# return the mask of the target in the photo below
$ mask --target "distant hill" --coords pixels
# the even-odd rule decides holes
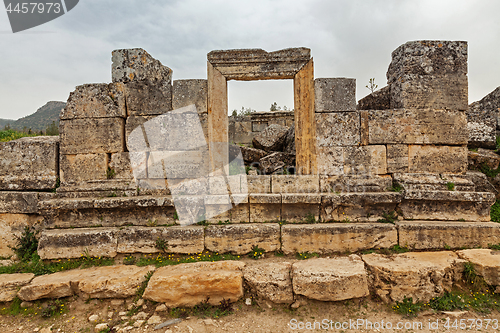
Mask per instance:
[[[28,116],[15,120],[0,119],[0,129],[3,129],[5,125],[9,124],[12,129],[21,130],[25,128],[29,129],[30,128],[34,131],[44,131],[54,120],[57,124],[59,121],[59,116],[61,109],[65,107],[66,103],[58,101],[51,101],[41,107],[34,113]]]

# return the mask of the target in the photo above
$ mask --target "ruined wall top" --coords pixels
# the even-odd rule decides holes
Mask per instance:
[[[215,68],[228,80],[253,80],[276,79],[293,79],[295,75],[304,65],[308,63],[311,57],[309,48],[299,47],[301,48],[291,48],[270,52],[260,49],[243,49],[221,50],[214,50],[207,54],[208,62]]]
[[[124,49],[114,50],[112,53],[112,82],[123,82],[123,83],[148,80],[149,81],[171,81],[173,71],[168,67],[163,65],[159,60],[155,59],[147,52],[141,48],[136,48],[134,49]]]

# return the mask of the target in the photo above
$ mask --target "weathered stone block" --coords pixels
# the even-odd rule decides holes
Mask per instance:
[[[268,153],[264,150],[247,147],[240,147],[240,149],[244,162],[249,163],[249,164],[258,163],[261,158],[265,157]]]
[[[149,80],[161,84],[171,84],[172,70],[166,66],[162,65],[161,62],[155,59],[147,52],[143,49],[139,48],[133,49],[124,49],[114,50],[112,53],[112,82],[123,82],[125,83]]]
[[[143,298],[157,302],[164,303],[168,307],[194,306],[207,300],[211,305],[217,305],[224,299],[234,302],[243,296],[243,274],[240,270],[246,265],[242,262],[234,261],[222,261],[218,262],[203,262],[184,264],[159,268],[152,276],[145,291]]]
[[[268,126],[268,122],[259,122],[256,121],[252,122],[252,132],[261,132],[265,130]]]
[[[453,110],[438,110],[398,109],[394,110],[361,111],[362,115],[362,121],[367,123],[362,129],[368,133],[364,133],[368,138],[368,144],[448,144],[453,145],[466,144],[468,139],[467,130],[467,119],[465,113]]]
[[[234,124],[234,133],[233,140],[231,140],[235,143],[246,144],[251,144],[254,137],[254,133],[252,131],[252,122],[250,121],[236,121]]]
[[[399,240],[399,245],[418,250],[430,249],[463,248],[488,247],[488,244],[496,244],[500,243],[500,224],[491,222],[453,222],[449,221],[445,222],[431,221],[401,221],[396,223],[398,228]]]
[[[56,181],[59,176],[58,164],[59,144],[59,137],[54,137],[43,136],[39,137],[27,137],[7,142],[0,143],[0,190],[36,190],[53,189],[56,185]]]
[[[257,246],[267,252],[271,252],[280,249],[280,228],[279,224],[263,223],[257,224],[220,225],[208,226],[205,231],[205,245],[206,249],[213,252],[238,254],[240,255],[250,253],[253,247]]]
[[[182,80],[173,80],[173,94],[172,105],[173,109],[177,109],[191,104],[195,104],[198,113],[207,113],[207,97],[208,83],[206,79],[186,79]]]
[[[387,144],[387,173],[407,173],[409,164],[408,145],[402,144]]]
[[[205,206],[205,220],[208,222],[213,224],[225,222],[229,222],[231,219],[231,213],[230,211],[232,207],[231,200],[230,196],[226,193],[225,195],[213,195],[205,196],[204,202]]]
[[[395,109],[402,108],[408,109],[412,108],[421,109],[444,109],[465,111],[468,107],[468,80],[466,75],[425,75],[405,74],[399,79],[391,84],[391,108]]]
[[[496,149],[496,131],[499,123],[498,119],[500,114],[500,87],[499,87],[479,101],[471,103],[467,111],[467,115],[469,134],[469,141],[468,143],[469,147],[482,147],[492,149]]]
[[[191,179],[202,178],[208,174],[208,156],[207,152],[199,151],[152,151],[148,153],[148,178],[171,178],[175,179],[184,178]]]
[[[260,149],[264,150],[268,152],[274,151],[278,151],[282,150],[288,129],[287,127],[279,125],[273,124],[267,127],[261,132],[255,136],[252,142],[254,147]]]
[[[0,192],[0,213],[23,214],[33,214],[38,212],[37,206],[38,200],[38,192]]]
[[[432,298],[442,296],[446,291],[450,292],[454,283],[462,279],[463,261],[457,258],[456,254],[452,252],[443,251],[441,252],[418,252],[393,255],[389,257],[381,254],[373,254],[363,255],[362,258],[373,276],[374,279],[371,285],[377,295],[386,303],[398,301],[402,302],[404,298],[412,298],[414,302],[429,302]]]
[[[287,254],[299,252],[314,252],[321,253],[342,252],[349,251],[354,252],[362,250],[380,248],[388,248],[398,243],[397,229],[393,224],[370,223],[351,224],[341,223],[321,223],[323,224],[301,225],[282,225],[282,251]]]
[[[103,83],[99,84],[85,84],[76,87],[75,91],[71,92],[65,108],[60,112],[60,120],[66,120],[78,118],[103,118],[126,117],[125,98],[125,88],[123,83],[112,83],[110,84]]]
[[[344,149],[341,147],[317,147],[318,155],[317,159],[318,167],[318,171],[320,175],[342,175],[344,172]]]
[[[252,193],[249,195],[250,211],[250,222],[262,222],[277,221],[281,220],[281,194],[268,194]]]
[[[356,80],[347,78],[318,78],[314,80],[315,100],[315,112],[349,111],[356,111]]]
[[[490,221],[490,210],[491,206],[495,201],[495,194],[484,192],[439,191],[405,191],[404,198],[399,207],[405,219],[420,220],[436,220],[457,221],[462,219],[468,221],[486,222]]]
[[[283,173],[287,169],[292,167],[295,168],[295,156],[293,155],[281,152],[275,152],[271,154],[264,157],[259,160],[261,171],[265,174],[279,173]],[[298,174],[301,174],[300,169]]]
[[[344,175],[340,176],[320,176],[320,188],[322,193],[331,193],[370,192],[384,192],[392,187],[392,179],[391,175],[379,176],[374,175],[370,176],[347,176]]]
[[[412,173],[394,173],[394,181],[408,191],[448,191],[450,183],[454,186],[453,191],[461,191],[474,192],[475,188],[474,183],[468,179],[467,179],[465,175],[454,175],[450,174],[442,175],[438,174]]]
[[[355,255],[347,257],[331,259],[317,258],[294,263],[292,267],[292,272],[293,290],[295,294],[303,295],[308,298],[323,301],[338,301],[355,298],[365,297],[369,295],[368,284],[368,275],[363,262],[359,256]]]
[[[150,151],[145,130],[143,124],[149,120],[154,118],[154,116],[130,116],[126,118],[125,133],[125,138],[128,151],[133,152],[141,152]],[[134,130],[136,130],[132,136],[131,135]]]
[[[122,118],[90,118],[84,119],[61,120],[59,125],[60,133],[60,154],[81,154],[104,153],[113,153],[125,151],[125,143],[124,132],[125,120]]]
[[[154,266],[141,267],[120,265],[121,266],[94,267],[86,269],[65,271],[47,275],[39,276],[32,280],[30,284],[22,287],[18,294],[19,298],[25,301],[32,301],[44,298],[58,298],[70,296],[77,294],[83,294],[84,298],[126,298],[135,295],[137,289],[143,282],[147,273],[155,270]]]
[[[467,151],[468,157],[468,161],[469,169],[473,169],[480,170],[483,164],[487,165],[491,169],[497,169],[500,164],[500,156],[493,151],[481,148],[478,148],[477,151]]]
[[[176,226],[171,227],[128,227],[117,232],[117,239],[118,243],[117,248],[117,253],[155,253],[160,252],[156,246],[156,240],[161,239],[166,240],[169,253],[198,253],[204,251],[204,230],[202,226],[186,226],[182,227]]]
[[[399,46],[396,50],[392,52],[392,61],[387,72],[388,83],[392,83],[399,79],[403,74],[428,75],[459,75],[463,76],[467,75],[467,42],[463,41],[434,41],[425,40],[421,41],[411,41]]]
[[[402,201],[402,194],[395,192],[382,192],[378,193],[362,192],[360,193],[350,193],[328,194],[322,196],[321,211],[321,217],[322,221],[362,222],[377,222],[382,219],[385,219],[384,214],[395,211],[397,206]]]
[[[127,113],[128,116],[149,115],[160,115],[172,110],[172,86],[167,83],[159,83],[156,81],[151,81],[148,80],[144,81],[133,81],[125,84]]]
[[[357,106],[357,110],[385,110],[390,109],[390,85],[388,85],[370,94],[359,100]]]
[[[255,176],[251,175],[246,176],[247,182],[248,193],[271,193],[271,176],[269,175],[257,175]]]
[[[102,229],[94,228],[83,228],[79,229],[66,229],[46,230],[42,231],[41,236],[39,240],[38,251],[39,256],[44,259],[79,258],[86,253],[91,256],[115,257],[117,253],[117,240],[116,235],[117,229],[113,228]]]
[[[227,80],[236,79],[254,80],[269,79],[291,79],[311,60],[310,49],[306,48],[289,48],[287,49],[271,52],[260,49],[246,49],[224,50],[211,51],[207,56],[209,63],[224,76]]]
[[[489,285],[496,286],[495,294],[499,292],[500,280],[500,258],[497,251],[492,250],[488,249],[471,249],[469,250],[464,250],[456,252],[460,258],[464,259],[472,263],[476,273],[480,276],[484,278],[485,282]]]
[[[293,289],[292,285],[291,274],[292,264],[288,262],[281,263],[264,263],[250,266],[246,266],[243,270],[244,279],[248,286],[256,293],[259,298],[266,299],[274,303],[291,304],[294,300]]]
[[[37,222],[42,220],[41,216],[33,214],[0,214],[0,257],[9,257],[14,255],[12,248],[16,246],[17,241],[17,237],[21,237],[25,227],[32,226]]]
[[[315,115],[316,121],[316,133],[317,143],[319,147],[349,146],[360,145],[360,116],[358,112],[330,112],[328,113],[318,113]]]
[[[409,173],[426,173],[465,174],[467,170],[467,146],[442,146],[420,145],[409,145],[409,149],[408,153],[409,157]]]
[[[386,146],[380,145],[370,145],[372,146],[349,147],[344,147],[344,173],[347,175],[376,175],[387,174],[387,169]]]
[[[117,153],[111,154],[111,158],[109,162],[109,166],[111,174],[110,173],[111,178],[118,179],[134,179],[133,165],[135,170],[137,170],[137,179],[142,178],[143,174],[138,171],[143,169],[142,163],[145,163],[144,158],[147,154],[140,155],[140,153],[134,152],[130,153],[126,152],[124,153]],[[133,164],[132,165],[131,160],[133,160]]]
[[[60,155],[60,177],[62,183],[75,183],[84,182],[92,180],[103,180],[107,179],[108,165],[108,154],[102,153],[100,154],[88,154],[66,155]]]
[[[284,193],[282,196],[282,200],[281,219],[288,222],[311,223],[320,219],[320,212],[321,196],[320,194],[298,193],[288,194]]]
[[[272,175],[271,178],[272,189],[272,193],[315,193],[319,192],[319,176],[315,175]]]
[[[30,283],[30,281],[36,276],[30,272],[25,274],[0,274],[0,302],[9,302],[15,299],[19,288],[20,288]]]
[[[232,195],[233,201],[233,207],[230,212],[230,219],[231,223],[246,223],[250,222],[250,209],[248,195]]]

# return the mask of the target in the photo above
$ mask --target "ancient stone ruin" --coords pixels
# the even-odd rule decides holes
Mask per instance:
[[[162,237],[168,244],[169,252],[187,254],[206,250],[219,253],[248,254],[255,245],[266,251],[331,253],[386,248],[396,245],[421,250],[485,246],[500,243],[500,225],[490,221],[490,208],[496,196],[481,186],[481,176],[468,174],[468,143],[475,141],[466,128],[479,127],[466,120],[475,112],[484,108],[468,104],[467,43],[459,41],[413,41],[400,46],[393,52],[387,75],[388,85],[355,103],[356,80],[348,78],[315,78],[311,51],[305,47],[268,52],[259,49],[214,51],[208,53],[207,79],[172,80],[172,71],[142,49],[115,50],[112,55],[112,83],[87,84],[76,87],[60,117],[60,138],[42,137],[18,140],[1,144],[0,201],[0,256],[10,256],[14,238],[25,225],[33,225],[40,230],[38,253],[42,259],[78,258],[83,255],[113,257],[120,254],[157,253],[156,240]],[[228,117],[227,80],[289,79],[294,81],[294,111],[256,113],[245,117]],[[398,278],[381,276],[394,267],[378,254],[363,256],[363,262],[379,275],[372,286],[380,297],[401,300],[404,293],[395,286],[390,293],[382,281]],[[303,264],[293,267],[294,293],[321,300],[313,281],[302,280],[304,271],[317,271],[321,264]],[[437,261],[446,266],[444,285],[452,282],[457,254],[430,255],[411,254],[404,258],[435,267]],[[361,281],[354,297],[366,296],[368,292],[366,273],[359,256],[339,259]],[[231,162],[240,154],[247,165],[259,164],[250,174],[231,171]],[[151,285],[175,280],[178,274],[192,274],[180,267],[151,280]],[[241,280],[241,266],[221,263],[229,277]],[[246,271],[245,280],[259,288],[252,276],[258,272]],[[179,125],[161,127],[157,119],[168,119]],[[288,276],[291,267],[268,267]],[[187,223],[187,215],[201,217],[197,224]],[[425,301],[437,293],[420,290]],[[294,299],[292,294],[280,294],[285,303]],[[486,97],[479,104],[497,108]],[[158,295],[147,290],[145,294],[155,301]],[[189,145],[195,137],[203,142],[199,145]],[[346,299],[341,295],[323,300]],[[26,290],[23,299],[33,299]],[[241,296],[240,286],[233,293]]]

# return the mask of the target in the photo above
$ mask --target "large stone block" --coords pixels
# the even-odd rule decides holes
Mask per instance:
[[[125,85],[127,114],[128,116],[151,115],[160,115],[172,110],[172,88],[170,84],[163,84],[153,81],[145,80],[147,81],[134,81],[130,82]]]
[[[252,252],[252,247],[257,246],[267,252],[271,252],[280,249],[280,228],[279,224],[261,223],[263,224],[249,224],[227,225],[218,225],[208,226],[205,231],[205,245],[206,249],[213,252],[239,254],[246,254]]]
[[[311,223],[320,220],[320,213],[321,195],[316,193],[298,193],[288,194],[284,193],[282,196],[282,201],[281,218],[283,221],[295,223]]]
[[[272,175],[271,178],[272,189],[272,193],[315,193],[319,192],[319,176],[315,175]]]
[[[103,180],[107,179],[108,171],[108,154],[102,153],[100,154],[88,154],[66,155],[60,155],[60,177],[62,183],[75,183],[84,182],[92,180]]]
[[[468,145],[474,147],[482,147],[491,149],[495,149],[496,141],[496,130],[499,124],[498,120],[500,113],[500,87],[499,87],[479,101],[471,103],[467,111],[468,126],[469,132],[469,140]]]
[[[137,152],[141,151],[144,152],[150,150],[147,139],[146,133],[143,124],[150,120],[154,118],[154,116],[130,116],[126,118],[125,131],[125,136],[126,144],[128,151],[132,151]],[[137,129],[137,131],[142,131],[143,135],[138,135],[136,134],[130,137],[131,133]]]
[[[22,287],[30,283],[30,281],[36,276],[30,272],[25,274],[0,274],[0,302],[8,302],[13,301],[16,297],[18,290]]]
[[[362,192],[360,193],[369,192],[385,192],[392,187],[392,179],[391,175],[379,176],[374,175],[370,176],[348,176],[343,175],[339,176],[320,176],[320,188],[322,193],[339,193]]]
[[[322,195],[321,212],[321,217],[322,221],[362,222],[375,222],[386,219],[384,215],[395,211],[397,206],[402,201],[402,194],[395,192],[360,192],[358,193],[352,192],[350,193],[335,193]]]
[[[156,246],[156,242],[159,238],[165,240],[168,246],[167,251],[170,253],[198,253],[204,251],[204,230],[202,226],[175,226],[171,227],[128,227],[117,232],[117,238],[118,242],[117,253],[156,253],[160,251]]]
[[[318,154],[317,159],[318,167],[318,171],[320,175],[340,175],[344,174],[344,151],[343,147],[323,147],[319,146],[321,147],[317,147]]]
[[[390,109],[390,85],[388,85],[370,94],[359,100],[357,106],[357,110],[383,110]]]
[[[289,254],[300,252],[311,252],[323,253],[342,252],[349,251],[354,252],[367,249],[388,248],[398,243],[397,229],[393,224],[369,223],[350,224],[344,223],[328,223],[326,224],[298,225],[283,225],[281,238],[282,240],[282,252]]]
[[[424,40],[422,41],[411,41],[399,46],[396,50],[392,52],[392,61],[387,72],[387,77],[388,83],[392,83],[396,81],[404,74],[424,75],[458,75],[463,76],[467,75],[467,41],[434,41]]]
[[[30,214],[22,214],[2,213],[0,216],[0,257],[11,257],[14,253],[12,248],[16,246],[17,241],[17,237],[21,237],[25,227],[34,225],[43,219],[40,215]]]
[[[467,132],[467,119],[465,113],[458,111],[440,110],[397,109],[393,110],[361,111],[362,117],[362,122],[367,123],[362,127],[363,131],[362,136],[367,136],[367,144],[448,144],[452,145],[467,144],[468,137]]]
[[[414,220],[434,220],[455,221],[462,220],[469,221],[486,222],[490,221],[490,209],[495,201],[495,197],[494,193],[484,192],[441,191],[405,191],[404,198],[399,206],[404,218]]]
[[[147,52],[143,49],[139,48],[133,49],[124,49],[114,50],[112,53],[112,81],[125,83],[143,81],[152,81],[161,84],[166,83],[171,84],[172,70],[166,66],[162,65],[161,62],[155,59]]]
[[[114,83],[108,84],[102,83],[100,84],[85,84],[76,87],[75,91],[71,92],[65,108],[60,112],[60,120],[66,120],[78,118],[103,118],[126,117],[125,98],[124,83]]]
[[[59,175],[58,159],[59,149],[59,137],[54,137],[43,136],[39,137],[27,137],[12,141],[0,143],[0,190],[41,190],[52,189],[56,187],[56,182]]]
[[[243,270],[244,279],[248,286],[256,293],[258,297],[276,303],[291,304],[294,300],[293,289],[292,285],[291,274],[292,264],[288,262],[284,262],[282,263],[263,263],[250,266],[246,266]]]
[[[117,241],[116,234],[118,230],[114,228],[101,229],[97,228],[83,228],[79,229],[66,229],[44,230],[41,234],[38,247],[38,254],[43,259],[79,258],[86,254],[97,257],[115,257],[117,253]]]
[[[23,214],[33,214],[38,212],[37,204],[38,204],[38,192],[0,192],[0,213]]]
[[[496,244],[500,243],[500,224],[491,222],[455,222],[449,221],[445,222],[431,221],[401,221],[396,223],[398,228],[399,240],[399,245],[417,250],[439,249],[452,248],[465,248],[488,247],[489,244]]]
[[[289,48],[287,49],[271,52],[260,49],[243,49],[212,51],[207,54],[208,62],[228,80],[235,79],[251,80],[272,79],[291,79],[311,60],[310,49],[306,48]]]
[[[408,169],[410,173],[421,173],[466,174],[468,162],[467,159],[467,146],[444,146],[422,145],[409,145],[408,156],[409,154],[409,165]]]
[[[338,301],[355,298],[365,297],[369,295],[368,284],[368,275],[363,262],[359,256],[352,255],[348,257],[329,259],[322,258],[312,259],[294,263],[292,267],[292,272],[293,290],[295,294],[306,296],[308,298],[323,301]]]
[[[356,110],[356,80],[347,78],[318,78],[314,80],[315,100],[315,112],[349,111],[353,111]]]
[[[395,109],[399,108],[434,109],[444,109],[465,111],[468,107],[468,80],[466,75],[423,75],[405,74],[399,79],[391,84],[391,108]]]
[[[344,173],[347,175],[378,175],[387,174],[387,169],[386,146],[382,145],[369,145],[371,146],[349,147],[344,147]]]
[[[32,280],[30,284],[23,287],[18,291],[18,296],[21,300],[28,301],[32,301],[44,298],[59,298],[71,296],[75,294],[82,294],[84,298],[126,298],[135,295],[138,287],[142,284],[145,279],[145,275],[154,270],[154,266],[139,267],[131,265],[127,266],[123,265],[117,266],[95,267],[79,270],[72,270],[60,272],[48,275],[39,276]]]
[[[60,154],[81,154],[104,153],[113,153],[125,151],[125,139],[124,135],[125,125],[125,120],[122,118],[90,118],[84,119],[61,120],[59,125],[60,133]]]
[[[273,151],[278,151],[282,150],[285,140],[288,129],[289,128],[284,126],[273,124],[274,125],[269,125],[266,129],[255,136],[252,142],[254,147],[260,149],[270,152]]]
[[[402,144],[387,144],[387,172],[391,174],[394,173],[407,173],[409,164],[408,145]]]
[[[271,176],[269,175],[249,175],[245,178],[247,178],[247,183],[248,193],[271,193]]]
[[[206,79],[186,79],[182,80],[173,80],[173,96],[172,105],[173,109],[177,109],[183,107],[193,104],[195,104],[198,113],[207,113],[207,99],[208,83]]]
[[[373,281],[371,287],[378,296],[385,302],[401,302],[406,298],[412,298],[414,302],[429,302],[432,298],[441,296],[446,292],[450,292],[454,283],[458,282],[462,279],[463,261],[459,259],[456,254],[452,252],[443,251],[441,252],[412,252],[389,256],[378,254],[373,254],[363,255],[362,258],[373,277]]]
[[[249,195],[250,211],[250,222],[264,222],[277,221],[281,220],[281,203],[282,203],[280,194],[270,194],[252,193]]]
[[[211,305],[218,305],[223,299],[234,302],[243,296],[243,274],[240,270],[246,265],[242,262],[234,261],[222,261],[218,262],[203,262],[184,264],[159,268],[152,276],[142,298],[163,303],[168,307],[176,307],[195,306],[207,300]]]
[[[360,144],[360,116],[358,112],[331,112],[327,113],[318,113],[315,115],[316,121],[316,138],[318,146],[323,147],[346,146],[354,146]]]
[[[454,186],[453,191],[459,191],[473,192],[476,190],[473,182],[466,177],[466,175],[456,175],[448,174],[444,175],[436,174],[414,173],[396,173],[392,176],[394,177],[394,182],[402,186],[406,191],[449,191],[450,183]]]
[[[141,155],[140,153],[132,152],[133,153],[126,152],[122,153],[117,153],[111,154],[111,158],[109,162],[110,174],[109,173],[110,178],[119,179],[134,179],[134,174],[132,166],[138,170],[136,179],[142,178],[139,171],[143,165],[146,154]],[[133,160],[133,164],[132,165],[131,160]]]
[[[250,145],[251,144],[254,137],[254,133],[252,131],[252,122],[250,121],[236,121],[234,124],[234,134],[232,142],[240,144],[246,144]]]

